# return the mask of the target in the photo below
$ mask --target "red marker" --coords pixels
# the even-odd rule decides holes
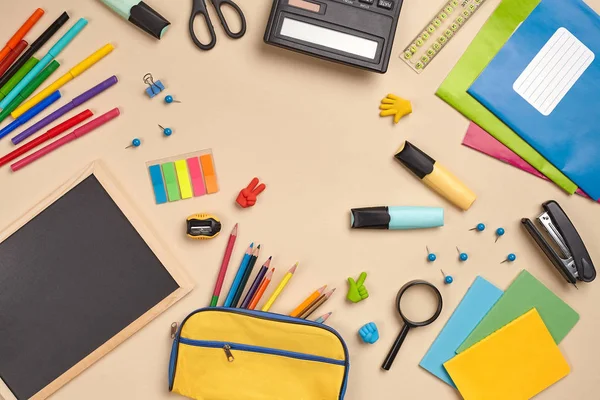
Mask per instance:
[[[11,165],[11,170],[16,171],[26,166],[47,154],[76,139],[83,136],[96,128],[97,128],[120,115],[119,108],[115,108],[100,116],[59,139],[46,146],[17,162]]]
[[[0,167],[47,141],[55,137],[69,129],[77,125],[92,116],[93,114],[88,108],[82,112],[54,127],[43,134],[0,158]]]
[[[4,74],[17,58],[25,49],[29,45],[25,40],[21,40],[8,54],[0,63],[0,77]]]

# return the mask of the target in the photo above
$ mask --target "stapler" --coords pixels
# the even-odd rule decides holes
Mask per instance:
[[[535,224],[529,218],[522,218],[521,223],[550,260],[554,266],[569,283],[576,284],[577,280],[585,282],[592,282],[596,276],[596,271],[589,254],[581,238],[570,220],[556,201],[551,200],[542,204],[545,211],[537,219],[548,235],[554,242],[556,246],[553,246],[547,241],[545,236],[537,229]]]

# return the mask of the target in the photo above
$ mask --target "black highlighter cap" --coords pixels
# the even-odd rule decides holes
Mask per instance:
[[[406,140],[404,144],[399,150],[395,157],[399,161],[421,179],[428,175],[432,172],[436,161],[418,148]]]
[[[357,229],[361,228],[378,229],[389,229],[390,217],[387,206],[381,206],[379,207],[372,207],[351,209],[351,228]]]
[[[142,1],[131,8],[130,13],[129,21],[154,37],[160,39],[168,26],[170,25],[170,22],[157,12],[145,3]]]

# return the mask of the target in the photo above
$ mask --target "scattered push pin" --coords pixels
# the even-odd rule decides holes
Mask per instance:
[[[434,253],[430,252],[428,247],[426,247],[427,253],[428,253],[427,258],[429,262],[433,262],[436,261],[437,257]]]
[[[496,229],[496,238],[495,242],[497,242],[499,238],[505,234],[505,229],[501,227]]]
[[[154,97],[165,89],[164,85],[162,84],[160,80],[158,81],[154,81],[152,74],[148,73],[143,77],[144,84],[145,82],[148,86],[148,88],[146,88],[145,92],[150,98]]]
[[[175,100],[172,95],[167,95],[164,100],[166,104],[177,103],[181,103],[181,101]]]
[[[457,249],[459,255],[459,259],[462,263],[463,262],[468,260],[468,254],[460,251],[458,247],[455,248]]]
[[[163,130],[163,134],[168,137],[172,135],[173,132],[171,128],[165,128],[159,124],[158,126]]]
[[[453,283],[453,277],[451,275],[447,275],[442,271],[444,270],[440,270],[442,274],[444,277],[444,282],[445,284],[449,284]]]
[[[485,224],[481,223],[480,223],[475,226],[475,227],[470,229],[469,231],[472,231],[477,230],[475,231],[480,232],[484,231],[486,227]]]
[[[126,149],[129,148],[134,147],[139,147],[141,144],[141,140],[137,138],[134,138],[131,142],[131,144],[126,147]]]
[[[516,255],[514,253],[510,253],[505,260],[500,263],[510,262],[514,262],[516,259]]]

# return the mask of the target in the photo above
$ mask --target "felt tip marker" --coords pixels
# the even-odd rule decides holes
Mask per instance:
[[[379,207],[357,208],[351,209],[351,228],[356,229],[378,229],[401,230],[439,227],[444,225],[444,212],[443,208],[433,207],[387,206]]]
[[[89,22],[85,19],[82,18],[70,28],[54,45],[48,52],[22,80],[11,91],[0,103],[0,108],[5,108],[24,88],[26,86],[56,57],[61,53],[64,49],[81,31]]]
[[[39,20],[44,14],[44,10],[38,7],[34,12],[9,40],[2,50],[0,50],[0,60],[3,60],[17,45],[23,38]]]
[[[394,157],[423,181],[422,182],[455,205],[465,211],[469,209],[476,199],[476,196],[470,189],[438,162],[406,140]]]
[[[0,130],[0,138],[2,138],[10,133],[33,118],[59,99],[62,97],[59,91],[56,91],[34,107],[17,119],[16,119],[4,128]]]
[[[2,76],[25,49],[29,45],[25,40],[21,40],[9,53],[0,63],[0,76]]]
[[[166,32],[170,24],[170,22],[144,2],[137,0],[100,0],[124,19],[137,26],[152,36],[160,40]]]

